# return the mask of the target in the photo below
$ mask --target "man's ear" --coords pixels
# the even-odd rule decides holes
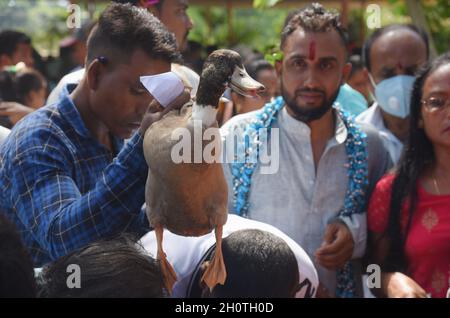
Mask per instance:
[[[101,77],[105,71],[105,68],[103,64],[97,59],[95,59],[95,60],[91,62],[87,68],[87,81],[89,89],[94,91],[98,89]]]
[[[342,75],[343,74],[342,78],[341,85],[345,84],[348,80],[349,79],[352,68],[352,64],[350,63],[346,63],[344,66]]]

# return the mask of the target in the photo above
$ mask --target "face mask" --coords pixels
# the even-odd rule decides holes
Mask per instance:
[[[380,107],[386,112],[394,116],[401,118],[406,118],[410,112],[410,101],[413,84],[415,80],[415,77],[406,75],[399,75],[382,81],[377,85],[375,84],[371,75],[369,77],[375,89],[375,94],[376,100]]]

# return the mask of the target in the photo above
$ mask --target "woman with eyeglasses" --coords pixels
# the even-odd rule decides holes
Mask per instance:
[[[441,56],[422,70],[416,78],[412,92],[409,136],[399,163],[394,172],[383,177],[378,183],[371,198],[368,211],[369,247],[369,256],[370,262],[381,266],[378,288],[373,288],[372,292],[379,297],[445,297],[449,288],[450,272],[450,52]]]

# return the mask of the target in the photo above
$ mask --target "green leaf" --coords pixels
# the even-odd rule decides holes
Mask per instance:
[[[253,3],[253,7],[260,9],[265,8],[273,7],[275,5],[282,0],[254,0]]]

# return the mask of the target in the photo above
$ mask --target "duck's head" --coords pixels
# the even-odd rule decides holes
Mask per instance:
[[[205,62],[200,79],[199,87],[196,98],[197,103],[201,105],[217,107],[220,98],[227,87],[242,95],[252,97],[257,97],[258,93],[262,92],[265,88],[263,85],[252,78],[248,75],[242,63],[240,55],[235,51],[223,49],[212,52]]]

